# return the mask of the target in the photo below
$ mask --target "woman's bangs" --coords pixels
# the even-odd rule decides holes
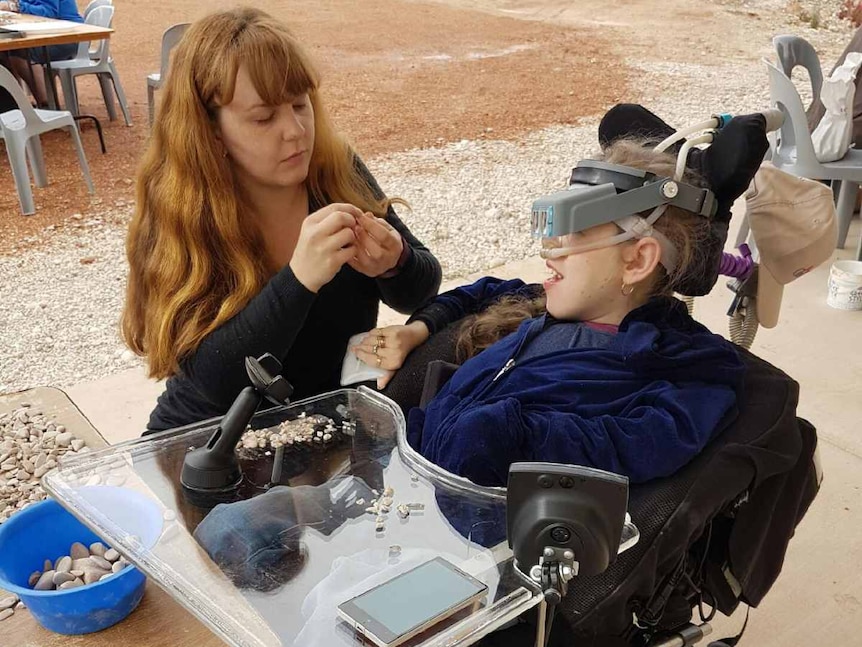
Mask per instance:
[[[239,44],[238,59],[247,69],[252,82],[258,94],[266,104],[274,106],[280,105],[317,87],[318,80],[314,71],[305,57],[285,35],[268,30],[256,30],[257,34],[248,33],[244,43]]]

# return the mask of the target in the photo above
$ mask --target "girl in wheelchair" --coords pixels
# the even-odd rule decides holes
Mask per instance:
[[[424,456],[445,469],[483,485],[505,485],[509,464],[518,461],[547,461],[586,465],[628,476],[634,484],[673,474],[701,451],[734,407],[745,370],[733,345],[692,319],[683,303],[671,296],[678,285],[704,264],[702,243],[708,236],[714,200],[701,179],[688,170],[681,181],[673,181],[677,156],[655,152],[633,141],[618,141],[606,149],[600,162],[584,161],[574,170],[572,187],[558,198],[571,203],[569,213],[558,204],[554,223],[534,204],[534,216],[550,277],[540,286],[488,278],[438,296],[403,325],[373,331],[354,351],[363,360],[391,370],[399,367],[414,348],[457,321],[456,360],[465,362],[424,409],[409,411],[408,440]]]
[[[379,386],[408,413],[408,440],[421,454],[442,467],[484,485],[505,485],[509,465],[516,461],[577,463],[629,476],[629,511],[640,532],[641,541],[600,575],[574,579],[561,603],[549,644],[595,646],[691,645],[716,612],[729,616],[741,601],[756,608],[780,574],[789,540],[819,489],[815,428],[795,414],[800,387],[786,374],[697,324],[673,293],[697,296],[709,293],[717,279],[733,201],[746,191],[767,150],[763,115],[735,116],[706,149],[678,155],[701,174],[684,172],[675,156],[654,152],[629,139],[633,133],[660,141],[675,135],[673,129],[640,106],[622,105],[607,113],[598,134],[605,149],[601,162],[582,161],[572,173],[572,190],[533,203],[534,233],[542,237],[542,255],[551,274],[543,286],[488,278],[437,296],[403,325],[372,330],[355,352],[364,361],[392,371]],[[532,644],[533,628],[526,623],[485,638],[487,647]],[[695,609],[704,625],[693,627]]]

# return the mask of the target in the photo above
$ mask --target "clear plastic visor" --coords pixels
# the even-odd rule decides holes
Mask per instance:
[[[572,240],[569,235],[541,238],[541,244],[540,257],[544,259],[558,259],[571,255],[604,248],[614,246],[634,238],[633,232],[623,231],[617,235],[586,243],[578,244],[571,244]]]
[[[668,272],[672,272],[676,268],[678,257],[677,251],[673,244],[659,231],[654,228],[653,223],[666,211],[666,205],[658,206],[646,219],[638,216],[628,216],[613,223],[622,230],[619,234],[594,241],[572,245],[570,236],[543,237],[541,242],[542,246],[540,257],[547,260],[562,258],[571,255],[614,246],[630,240],[652,237],[658,240],[662,251],[660,262]]]

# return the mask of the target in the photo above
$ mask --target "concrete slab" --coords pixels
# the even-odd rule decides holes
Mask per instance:
[[[140,367],[127,370],[96,381],[83,383],[67,388],[65,392],[102,436],[111,444],[139,437],[144,430],[157,398],[164,389],[164,383],[147,378],[144,368]]]
[[[36,387],[22,392],[0,395],[0,414],[10,413],[22,406],[30,406],[32,410],[40,412],[50,419],[62,422],[66,429],[76,437],[85,441],[87,447],[94,449],[102,448],[109,444],[85,418],[80,410],[65,392],[55,387]]]

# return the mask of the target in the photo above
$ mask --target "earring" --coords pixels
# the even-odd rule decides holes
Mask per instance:
[[[631,285],[627,284],[623,281],[621,287],[621,294],[626,297],[632,295],[634,291],[636,286],[632,283]],[[628,292],[627,290],[628,287]]]

